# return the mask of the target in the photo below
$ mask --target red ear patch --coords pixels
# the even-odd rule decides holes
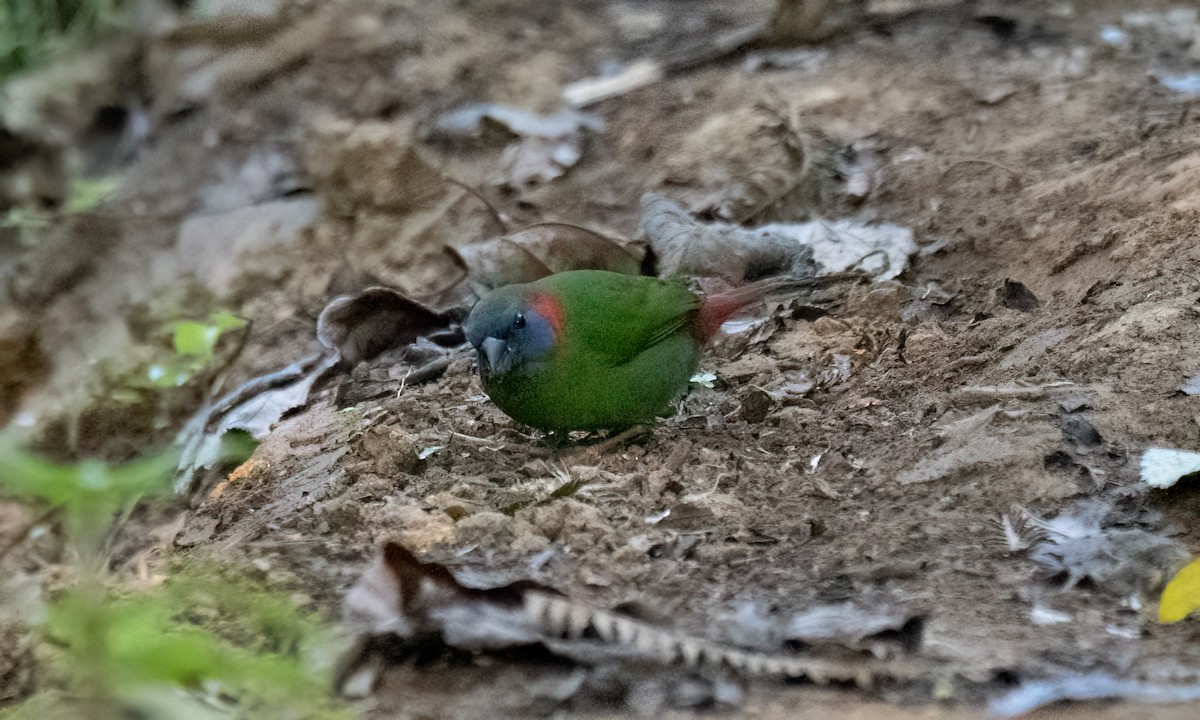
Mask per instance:
[[[565,322],[565,311],[558,299],[551,295],[544,293],[536,293],[530,298],[529,308],[547,320],[553,329],[556,337],[561,336]]]

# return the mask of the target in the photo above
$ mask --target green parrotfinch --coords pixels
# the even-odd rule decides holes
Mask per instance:
[[[543,430],[559,431],[622,428],[649,421],[669,411],[672,401],[685,394],[705,343],[730,315],[763,295],[753,285],[701,298],[682,283],[595,270],[581,270],[555,274],[530,283],[505,286],[482,297],[465,322],[466,337],[477,351],[483,388],[501,410],[521,423]]]

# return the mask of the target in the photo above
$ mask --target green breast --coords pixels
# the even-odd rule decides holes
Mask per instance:
[[[514,372],[498,378],[491,378],[486,390],[496,404],[506,413],[521,423],[545,430],[620,428],[648,421],[670,411],[672,401],[684,395],[699,360],[699,347],[688,331],[680,331],[638,354],[628,362],[612,367],[601,366],[589,359],[586,352],[558,353],[533,375]]]

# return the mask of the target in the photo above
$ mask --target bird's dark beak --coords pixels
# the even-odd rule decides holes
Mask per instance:
[[[488,337],[484,339],[479,348],[481,358],[486,358],[489,372],[498,368],[507,349],[507,345],[503,340],[493,337]]]

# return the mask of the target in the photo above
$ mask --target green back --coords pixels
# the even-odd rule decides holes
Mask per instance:
[[[642,276],[632,276],[600,271],[570,271],[549,276],[531,284],[531,288],[547,291],[560,299],[567,313],[565,342],[579,351],[592,353],[597,361],[609,366],[615,366],[629,361],[656,344],[685,328],[691,333],[691,322],[702,301],[683,284]]]

